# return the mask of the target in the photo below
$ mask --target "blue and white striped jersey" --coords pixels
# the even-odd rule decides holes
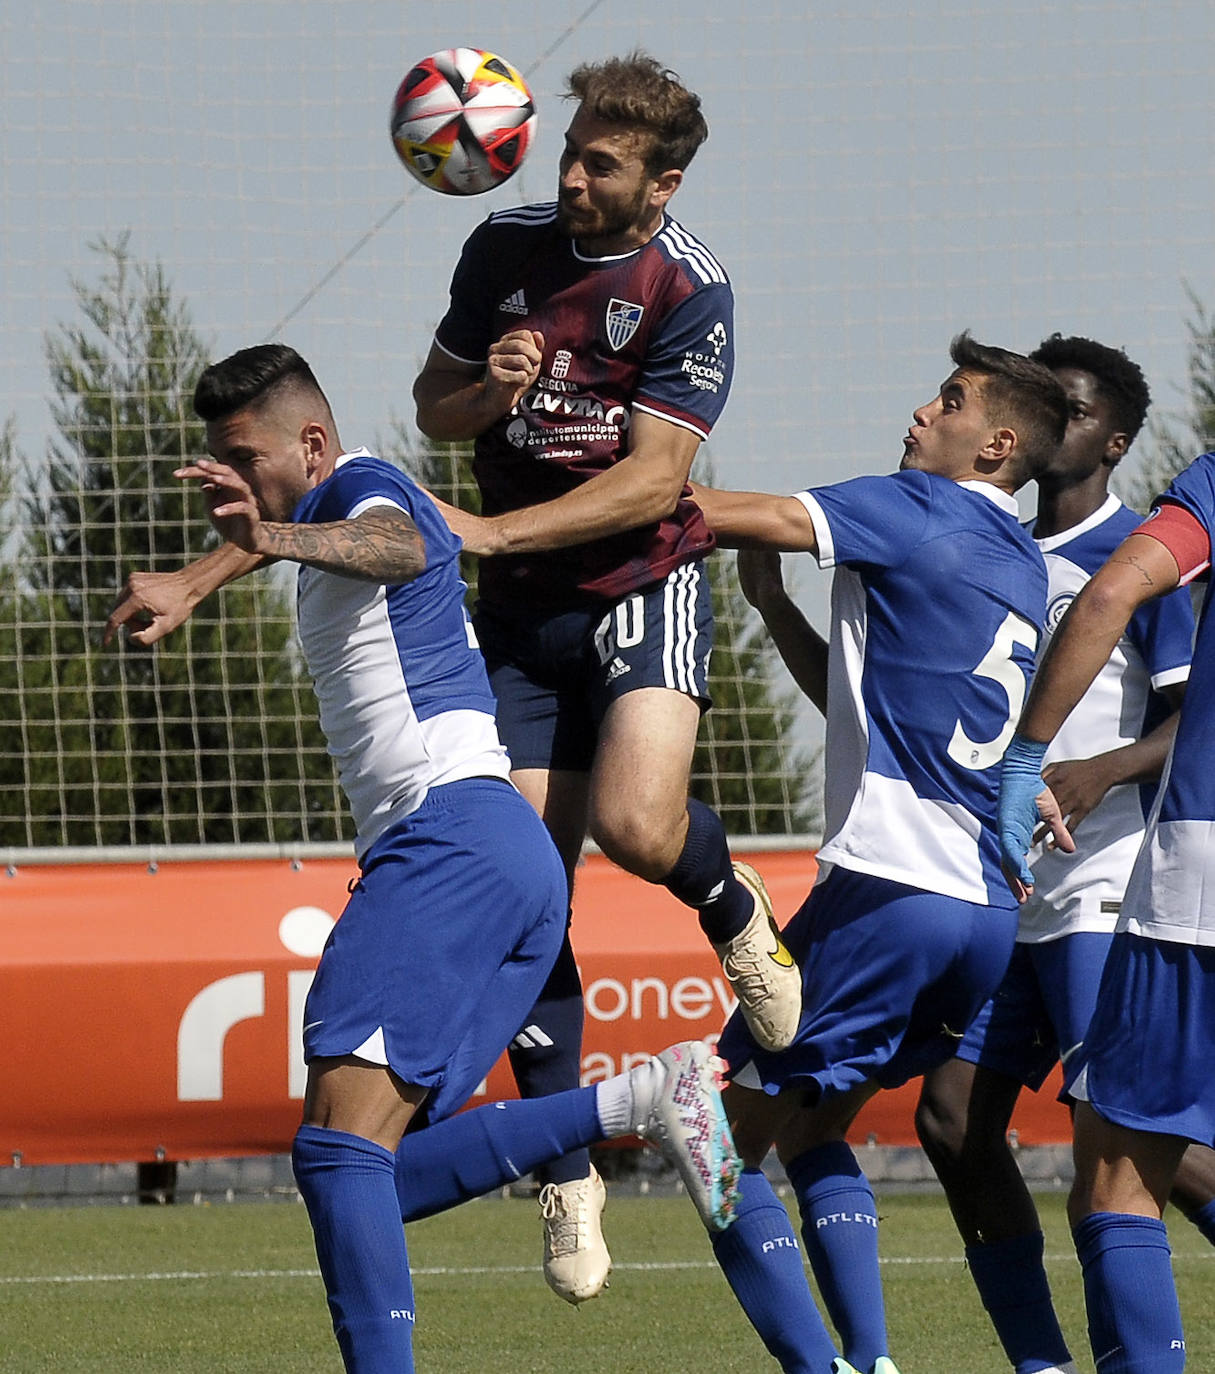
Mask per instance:
[[[1157,725],[1168,712],[1168,704],[1157,694],[1161,688],[1187,680],[1195,625],[1189,590],[1181,588],[1167,596],[1147,603],[1137,611],[1105,666],[1064,724],[1046,754],[1046,761],[1089,758],[1129,744]],[[1155,789],[1126,784],[1112,789],[1078,829],[1075,854],[1038,847],[1029,855],[1035,882],[1034,894],[1022,910],[1018,939],[1031,944],[1082,931],[1113,931]],[[1099,509],[1073,528],[1036,541],[1045,558],[1049,583],[1046,637],[1051,636],[1077,593],[1143,519],[1111,494]]]
[[[815,524],[820,567],[838,567],[833,583],[826,756],[826,830],[819,860],[969,901],[1007,908],[1016,904],[1000,870],[995,828],[998,765],[1020,712],[1045,611],[1047,575],[1037,547],[1018,521],[1016,501],[987,482],[957,482],[917,470],[883,477],[864,477],[798,494]]]
[[[375,506],[393,506],[410,514],[426,542],[427,566],[411,583],[390,587],[300,566],[297,585],[299,634],[318,700],[321,722],[357,827],[356,852],[361,856],[384,830],[416,809],[433,786],[473,776],[509,777],[509,760],[496,732],[494,699],[463,601],[465,587],[457,568],[460,545],[429,498],[408,477],[362,448],[341,456],[336,471],[302,498],[292,518],[298,523],[324,523],[352,518]]]

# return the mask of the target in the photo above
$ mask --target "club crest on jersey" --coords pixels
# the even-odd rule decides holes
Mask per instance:
[[[607,305],[606,324],[609,344],[613,351],[618,351],[628,343],[638,329],[645,307],[617,298],[612,298]]]
[[[1072,590],[1067,590],[1054,596],[1048,604],[1045,620],[1045,627],[1048,634],[1053,633],[1060,623],[1075,597],[1076,593]]]

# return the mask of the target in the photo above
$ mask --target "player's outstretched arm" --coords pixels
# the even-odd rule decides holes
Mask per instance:
[[[817,553],[818,545],[813,523],[805,506],[795,497],[765,493],[717,489],[691,483],[691,492],[721,547],[739,549],[748,548]]]
[[[780,554],[773,550],[743,549],[738,552],[737,567],[741,589],[748,602],[758,610],[784,663],[802,691],[822,713],[826,714],[828,649],[827,642],[810,624],[788,594],[783,581]]]
[[[156,643],[185,622],[199,603],[220,587],[263,565],[268,560],[258,555],[250,554],[230,543],[225,544],[179,570],[164,573],[136,572],[130,574],[104,626],[101,642],[107,645],[124,626],[131,641],[146,646]]]
[[[442,442],[460,442],[475,438],[510,411],[538,378],[543,356],[543,336],[534,330],[510,331],[490,347],[485,367],[459,361],[434,344],[413,388],[418,428],[431,439]]]
[[[461,516],[460,523],[450,522],[469,552],[485,556],[539,552],[578,545],[659,521],[675,509],[688,477],[700,440],[694,432],[653,415],[634,411],[631,423],[629,453],[614,465],[553,500],[488,517]]]
[[[413,581],[426,567],[425,542],[409,514],[395,506],[374,506],[353,519],[317,524],[265,521],[250,486],[232,467],[204,458],[173,473],[181,480],[200,479],[212,525],[223,537],[249,553],[307,564],[323,571],[391,586]]]

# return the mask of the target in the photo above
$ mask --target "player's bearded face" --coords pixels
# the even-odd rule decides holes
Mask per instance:
[[[615,194],[609,196],[601,193],[592,200],[589,196],[567,196],[563,188],[558,204],[558,224],[561,230],[576,240],[615,238],[629,235],[646,216],[652,184],[647,177],[634,187],[631,195]]]
[[[263,520],[281,522],[289,521],[299,501],[309,488],[306,447],[292,427],[273,414],[253,409],[246,409],[207,424],[208,451],[218,460],[234,468],[249,486]],[[224,499],[221,492],[213,504],[219,504]]]
[[[593,241],[603,251],[626,251],[646,241],[652,231],[651,222],[661,214],[652,201],[658,184],[648,173],[645,159],[650,150],[650,137],[639,130],[597,119],[580,107],[569,127],[560,164],[558,195],[558,227],[576,241]]]

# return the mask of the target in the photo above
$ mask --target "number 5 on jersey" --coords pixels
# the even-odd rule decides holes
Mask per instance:
[[[1019,644],[1034,652],[1038,641],[1038,630],[1013,612],[1009,612],[995,634],[991,647],[973,671],[975,675],[995,681],[1003,688],[1008,700],[1008,712],[1004,724],[994,738],[984,742],[970,740],[959,718],[956,723],[948,748],[948,755],[964,768],[980,771],[996,763],[1002,758],[1013,733],[1024,703],[1027,683],[1026,673],[1014,658],[1015,646]]]

